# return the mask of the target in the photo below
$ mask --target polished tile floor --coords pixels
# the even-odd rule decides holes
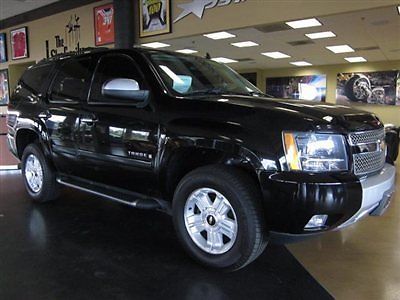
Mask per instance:
[[[382,217],[367,217],[356,224],[341,231],[328,233],[318,238],[295,244],[288,245],[288,248],[305,267],[336,299],[400,299],[400,166],[400,162],[397,161],[397,172],[396,191],[390,207]]]

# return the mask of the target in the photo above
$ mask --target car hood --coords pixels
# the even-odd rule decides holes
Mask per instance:
[[[320,102],[316,103],[316,102],[269,98],[264,97],[246,96],[221,95],[212,100],[223,102],[228,105],[243,106],[253,108],[257,110],[266,110],[276,112],[291,114],[294,116],[300,117],[303,119],[307,119],[315,125],[338,125],[349,131],[360,131],[371,130],[384,127],[383,125],[375,115],[368,112],[341,105],[336,105]]]

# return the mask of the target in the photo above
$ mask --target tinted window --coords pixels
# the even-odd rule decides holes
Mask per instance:
[[[23,75],[21,79],[21,83],[32,92],[36,93],[40,93],[42,90],[43,84],[45,83],[49,76],[53,66],[52,64],[45,64],[43,65],[35,66],[27,70]]]
[[[103,84],[112,79],[121,78],[132,79],[136,80],[139,84],[140,89],[146,89],[144,80],[140,72],[132,58],[127,55],[108,55],[101,58],[97,69],[95,74],[91,91],[90,102],[113,102],[114,99],[103,96],[101,92]]]
[[[52,101],[82,101],[86,99],[87,94],[90,83],[92,71],[91,68],[91,57],[83,57],[85,58],[71,59],[67,60],[61,67],[55,78],[52,86],[51,97],[50,97]]]

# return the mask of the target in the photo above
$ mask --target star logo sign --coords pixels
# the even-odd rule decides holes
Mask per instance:
[[[176,5],[183,10],[182,11],[179,15],[174,21],[174,23],[178,22],[179,21],[185,17],[191,14],[195,14],[198,18],[202,19],[205,9],[208,9],[213,8],[217,6],[224,6],[228,5],[232,3],[238,3],[246,1],[244,0],[191,0],[193,1],[186,3]]]

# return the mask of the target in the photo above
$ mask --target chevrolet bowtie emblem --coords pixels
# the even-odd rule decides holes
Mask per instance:
[[[174,21],[174,23],[175,23],[187,16],[191,14],[195,14],[198,18],[202,19],[205,9],[210,9],[218,6],[219,7],[228,5],[232,3],[238,3],[246,1],[247,0],[191,0],[193,1],[186,3],[176,5],[183,10],[179,15]]]

